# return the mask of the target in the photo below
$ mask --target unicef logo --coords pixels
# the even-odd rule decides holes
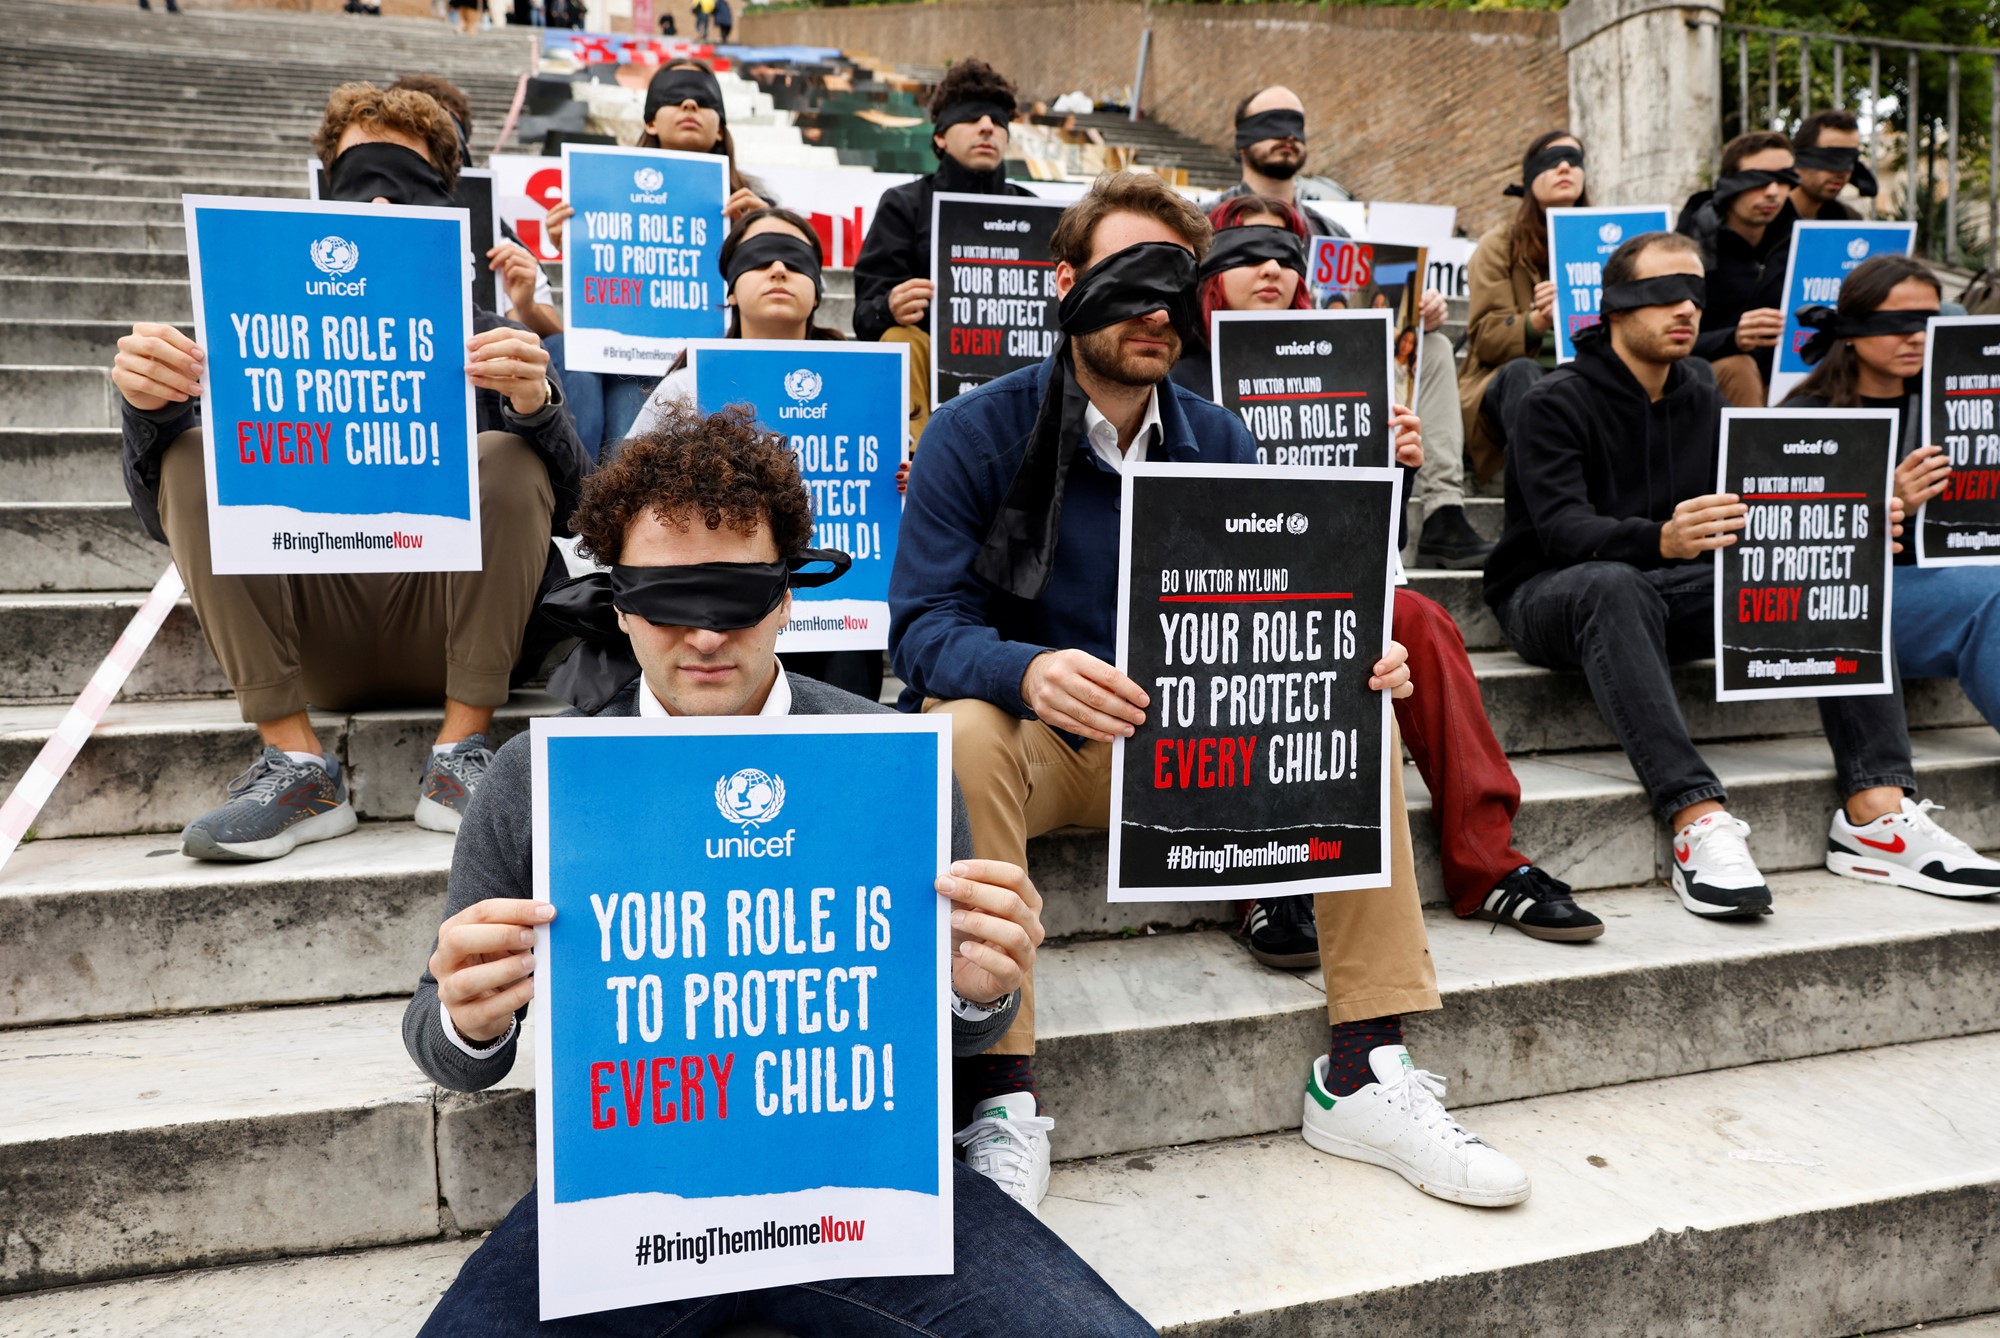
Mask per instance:
[[[1869,249],[1867,241],[1858,237],[1851,240],[1847,246],[1847,254],[1850,259],[1858,261],[1867,256]]]
[[[784,389],[793,400],[802,403],[808,403],[818,398],[823,388],[822,378],[819,374],[809,369],[801,368],[787,375],[784,380]]]
[[[310,258],[317,268],[330,277],[348,274],[358,265],[358,248],[351,242],[338,236],[327,236],[311,244],[309,250]]]
[[[1615,245],[1622,240],[1623,232],[1622,226],[1614,222],[1607,222],[1600,226],[1598,233],[1600,241],[1606,245]]]
[[[746,768],[719,779],[715,788],[715,798],[718,810],[726,820],[741,825],[745,832],[774,818],[782,808],[786,790],[781,779],[756,769]]]
[[[1305,534],[1309,524],[1308,517],[1302,513],[1293,513],[1287,518],[1286,527],[1288,532],[1293,535]]]
[[[643,192],[657,192],[664,183],[663,174],[655,168],[645,167],[636,171],[633,178],[635,186]]]
[[[1329,355],[1332,351],[1332,345],[1330,341],[1326,340],[1321,340],[1316,343],[1315,349],[1318,355],[1323,356]]]

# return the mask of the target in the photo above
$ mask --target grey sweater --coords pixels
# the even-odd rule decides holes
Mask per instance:
[[[490,897],[532,897],[532,756],[529,736],[523,733],[502,746],[477,790],[457,837],[442,920]],[[409,1055],[432,1080],[447,1088],[466,1092],[483,1090],[504,1079],[515,1062],[518,1033],[484,1057],[474,1058],[444,1034],[435,979],[426,967],[403,1020],[403,1034]],[[788,674],[794,715],[887,714],[888,708],[809,678]],[[953,1052],[960,1057],[984,1052],[1008,1029],[1018,1007],[1018,992],[995,1014],[975,1022],[952,1015]],[[969,820],[954,782],[951,847],[954,859],[971,857]],[[603,716],[636,716],[637,680],[596,714]]]

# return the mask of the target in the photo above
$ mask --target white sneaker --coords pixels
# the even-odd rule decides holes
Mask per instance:
[[[1674,836],[1672,886],[1685,908],[1695,914],[1713,918],[1749,917],[1772,913],[1772,896],[1751,856],[1745,840],[1751,827],[1725,812],[1714,812],[1684,827]]]
[[[1049,1135],[1054,1119],[1036,1114],[1037,1104],[1034,1094],[1015,1091],[974,1105],[971,1122],[954,1135],[954,1141],[965,1149],[964,1159],[969,1168],[993,1181],[1012,1198],[1034,1214],[1047,1191],[1051,1160]]]
[[[1445,1083],[1437,1075],[1414,1068],[1405,1046],[1388,1044],[1371,1050],[1368,1061],[1377,1080],[1349,1096],[1334,1096],[1325,1089],[1327,1055],[1318,1056],[1310,1073],[1303,1106],[1302,1137],[1317,1150],[1393,1170],[1426,1194],[1471,1206],[1508,1206],[1529,1198],[1529,1179],[1516,1163],[1461,1127],[1440,1102]]]
[[[1927,800],[1917,803],[1904,797],[1900,809],[1859,827],[1849,822],[1844,807],[1835,810],[1830,827],[1826,867],[1834,873],[1866,881],[1885,882],[1942,896],[1965,898],[2000,895],[2000,863],[1978,854],[1969,844],[1943,829],[1928,814],[1943,807]]]

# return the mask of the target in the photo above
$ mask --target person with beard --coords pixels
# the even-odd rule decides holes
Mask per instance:
[[[1455,354],[1448,339],[1440,331],[1449,309],[1440,291],[1426,288],[1420,295],[1420,317],[1425,343],[1415,411],[1427,425],[1430,448],[1410,494],[1423,516],[1417,555],[1419,563],[1451,569],[1477,569],[1493,547],[1473,529],[1464,512],[1464,442],[1459,417],[1453,406]],[[1305,118],[1302,100],[1289,88],[1273,85],[1246,96],[1235,109],[1235,145],[1242,172],[1241,182],[1217,199],[1210,217],[1250,196],[1281,202],[1297,212],[1310,236],[1347,237],[1347,231],[1298,199],[1296,179],[1305,166]]]
[[[1699,243],[1704,260],[1707,298],[1694,355],[1709,362],[1726,401],[1736,407],[1764,407],[1775,347],[1783,332],[1782,299],[1787,270],[1791,229],[1797,217],[1790,194],[1800,183],[1791,142],[1781,133],[1764,131],[1740,135],[1724,146],[1719,177],[1713,189],[1693,194],[1682,210],[1675,229]]]
[[[1480,238],[1467,268],[1469,300],[1465,359],[1458,373],[1461,411],[1467,450],[1480,483],[1490,482],[1504,463],[1507,417],[1527,388],[1556,366],[1554,338],[1556,285],[1549,272],[1548,209],[1589,206],[1582,141],[1566,130],[1556,129],[1536,137],[1524,151],[1520,183],[1505,188],[1521,201],[1512,219],[1496,225]]]
[[[1485,595],[1511,645],[1530,663],[1583,673],[1604,718],[1619,739],[1658,816],[1674,834],[1671,884],[1686,910],[1708,918],[1743,918],[1771,913],[1772,897],[1747,848],[1750,827],[1725,810],[1726,788],[1696,750],[1676,699],[1669,666],[1715,654],[1716,550],[1734,544],[1748,510],[1739,496],[1715,493],[1722,401],[1718,386],[1690,366],[1705,294],[1703,257],[1694,241],[1678,233],[1652,233],[1626,240],[1603,267],[1602,323],[1580,333],[1576,360],[1543,379],[1523,397],[1507,476],[1506,529],[1487,575]],[[1854,839],[1893,833],[1877,850],[1939,851],[1924,809],[1905,799],[1916,787],[1900,683],[1893,695],[1823,697],[1818,706],[1845,803],[1830,817],[1829,852]],[[1900,531],[1903,503],[1892,498],[1891,519]],[[1859,877],[1829,855],[1831,871]]]
[[[344,835],[357,824],[339,762],[321,746],[307,706],[328,710],[444,705],[444,715],[415,800],[414,820],[422,827],[454,833],[492,758],[487,731],[518,670],[537,668],[546,645],[523,643],[540,589],[563,578],[563,564],[550,542],[553,527],[572,511],[587,461],[553,379],[547,354],[533,333],[476,307],[464,372],[476,391],[482,568],[474,572],[289,576],[218,574],[212,571],[199,395],[203,350],[170,324],[141,323],[120,340],[111,376],[121,394],[125,484],[145,530],[169,546],[208,644],[235,691],[242,719],[257,726],[262,752],[229,787],[229,801],[192,821],[181,835],[184,855],[231,862],[277,858],[301,843]],[[447,207],[459,164],[457,134],[443,108],[427,95],[351,83],[334,90],[312,146],[327,167],[328,199],[387,205]]]
[[[930,413],[930,306],[934,293],[931,230],[933,196],[939,192],[1032,197],[1032,192],[1007,180],[1004,160],[1010,124],[1019,111],[1016,90],[1004,76],[983,61],[972,59],[952,64],[928,103],[933,124],[932,145],[940,164],[933,174],[884,192],[853,268],[855,300],[852,327],[861,341],[901,341],[910,345],[912,440],[921,439]]]
[[[649,82],[643,113],[644,130],[635,147],[711,154],[725,158],[728,172],[724,217],[731,222],[770,203],[764,185],[743,174],[737,167],[720,84],[705,61],[679,57],[661,68]],[[653,376],[579,371],[564,367],[564,337],[557,332],[548,344],[584,444],[594,463],[625,437],[659,378]],[[573,208],[565,199],[551,206],[544,219],[552,243],[559,248]]]
[[[1887,254],[1866,260],[1845,277],[1835,307],[1810,306],[1800,310],[1801,323],[1815,332],[1800,352],[1813,370],[1785,401],[1786,408],[1892,409],[1901,416],[1898,439],[1904,453],[1893,478],[1906,517],[1946,491],[1953,470],[1942,445],[1924,442],[1921,394],[1929,318],[1937,315],[1942,291],[1936,275],[1920,260]],[[1955,679],[1984,719],[2000,728],[2000,567],[1976,565],[1918,567],[1907,543],[1893,566],[1892,631],[1897,666],[1904,676]],[[1846,871],[1941,895],[1978,896],[2000,892],[2000,864],[1975,855],[1965,843],[1935,827],[1923,806],[1906,801],[1879,837],[1903,834],[1910,849],[1885,852],[1883,840],[1870,840],[1868,850],[1857,849],[1859,832],[1839,833],[1829,847],[1829,867],[1845,862]]]
[[[1874,198],[1878,188],[1872,172],[1860,159],[1861,139],[1855,114],[1845,109],[1832,109],[1805,117],[1791,139],[1799,182],[1789,193],[1792,207],[1800,219],[1828,221],[1856,221],[1861,213],[1838,200],[1842,192],[1851,182],[1863,198]]]
[[[1521,788],[1491,727],[1461,632],[1444,607],[1405,584],[1394,591],[1392,638],[1408,649],[1412,674],[1425,690],[1393,703],[1400,734],[1433,797],[1431,821],[1438,838],[1445,888],[1457,915],[1505,924],[1539,940],[1577,942],[1602,936],[1603,922],[1574,903],[1571,887],[1534,865],[1511,845]],[[1220,310],[1273,311],[1304,308],[1308,291],[1303,229],[1291,205],[1248,194],[1227,200],[1212,213],[1216,241],[1198,269],[1202,329],[1212,329],[1208,316]],[[1280,896],[1252,902],[1244,921],[1251,953],[1267,965],[1291,970],[1319,966],[1319,946],[1311,896]],[[1211,360],[1207,348],[1191,344],[1174,366],[1173,380],[1205,398],[1211,398]],[[1422,464],[1423,447],[1413,442],[1396,456],[1405,469]]]
[[[1115,666],[1120,476],[1125,459],[1252,464],[1256,445],[1237,418],[1168,379],[1181,348],[1195,337],[1197,266],[1212,241],[1209,221],[1155,175],[1124,171],[1103,176],[1062,215],[1052,239],[1062,337],[1049,361],[994,380],[940,406],[912,472],[890,589],[892,663],[906,684],[900,709],[948,712],[953,717],[954,769],[966,797],[977,855],[1025,865],[1029,838],[1066,825],[1108,826],[1112,743],[1144,721],[1150,695]],[[1390,770],[1391,887],[1317,897],[1332,1042],[1306,1080],[1303,1135],[1315,1148],[1393,1169],[1429,1194],[1491,1206],[1525,1199],[1528,1181],[1515,1164],[1466,1133],[1440,1107],[1438,1079],[1413,1068],[1401,1043],[1400,1013],[1440,1008],[1416,885],[1399,767]],[[1047,1186],[1050,1116],[1039,1115],[1031,1066],[1035,1031],[1031,979],[1017,1020],[974,1073],[967,1156],[1032,1208]],[[1405,650],[1395,645],[1373,666],[1368,688],[1410,695]],[[1418,422],[1405,410],[1394,415],[1399,446],[1418,442]]]

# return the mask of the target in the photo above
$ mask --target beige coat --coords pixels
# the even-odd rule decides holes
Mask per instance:
[[[1489,381],[1501,365],[1516,358],[1537,356],[1546,337],[1535,331],[1529,320],[1535,285],[1545,277],[1525,263],[1515,263],[1511,253],[1511,221],[1494,227],[1481,237],[1468,266],[1468,327],[1466,351],[1459,372],[1459,388],[1467,451],[1481,482],[1492,479],[1503,463],[1500,447],[1480,420],[1480,403]]]

